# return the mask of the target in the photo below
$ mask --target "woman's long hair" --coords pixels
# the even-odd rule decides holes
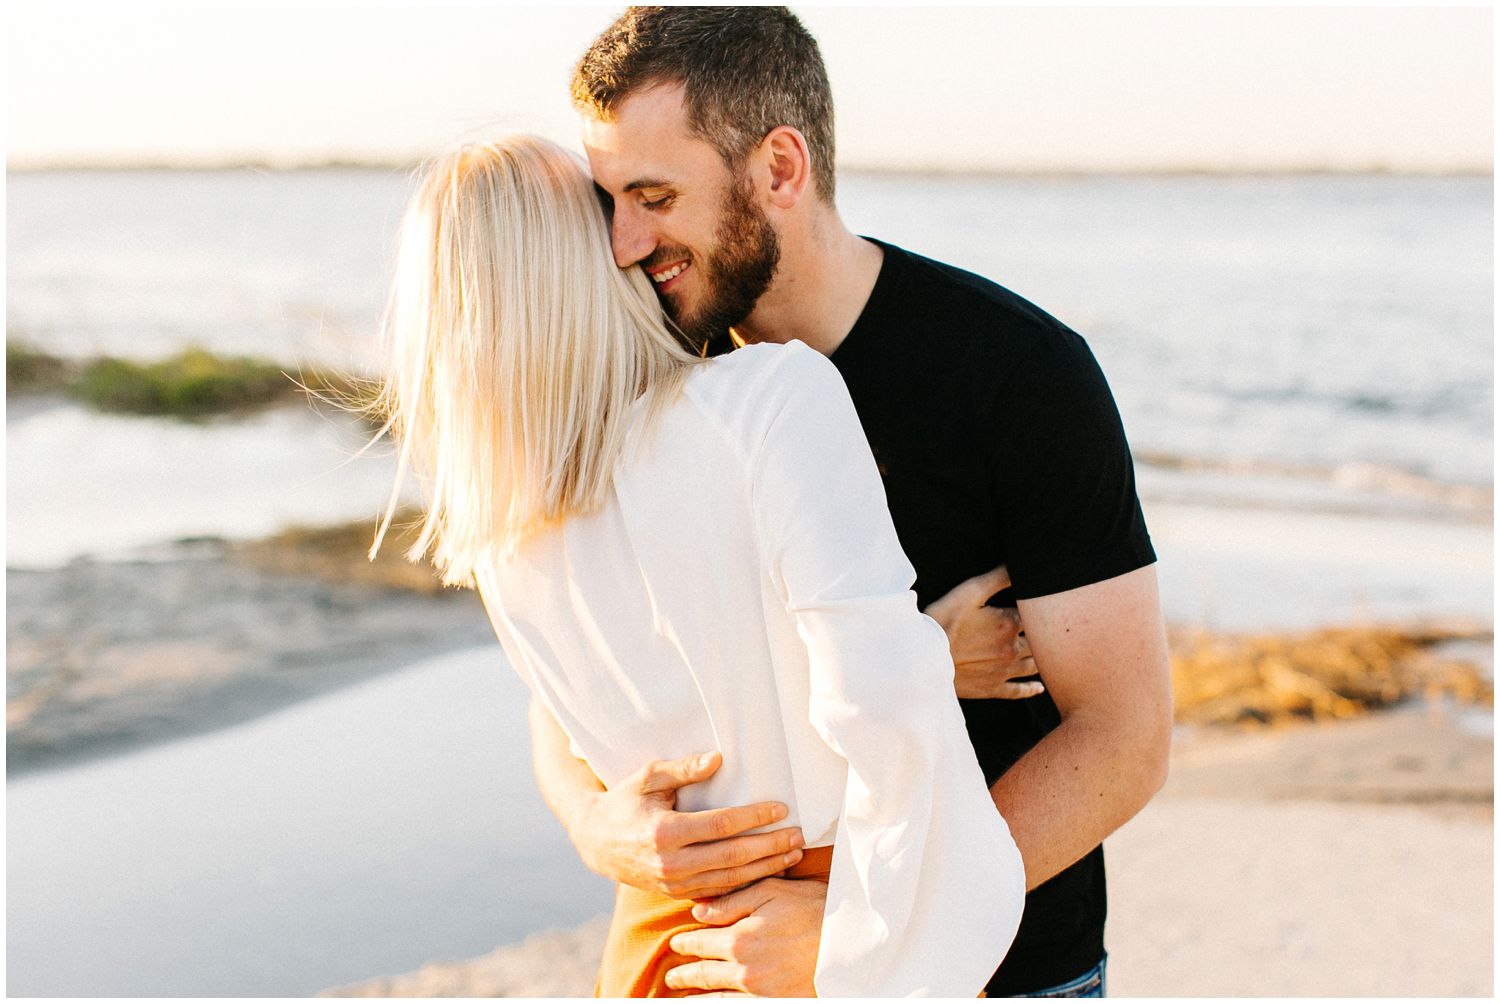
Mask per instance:
[[[605,500],[626,436],[631,409],[644,396],[648,422],[673,394],[690,366],[700,361],[673,336],[648,279],[640,269],[618,269],[612,257],[608,227],[591,181],[576,157],[540,137],[516,136],[494,142],[466,145],[430,164],[405,214],[387,327],[392,357],[376,407],[389,416],[384,428],[400,442],[397,480],[370,553],[373,558],[393,518],[406,471],[415,470],[423,482],[428,507],[419,537],[406,554],[417,561],[430,551],[446,585],[467,585],[478,562],[505,556],[528,534],[568,515],[587,512]]]

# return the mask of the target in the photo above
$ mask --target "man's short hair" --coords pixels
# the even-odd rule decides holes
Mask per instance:
[[[683,83],[689,123],[694,132],[715,147],[727,165],[734,167],[773,129],[786,124],[800,130],[808,143],[816,192],[831,205],[834,193],[834,119],[831,89],[816,41],[787,7],[681,7],[631,6],[595,40],[576,67],[570,89],[577,108],[607,122],[625,97],[658,84]]]

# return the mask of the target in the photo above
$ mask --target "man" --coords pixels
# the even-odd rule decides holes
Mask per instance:
[[[918,600],[949,634],[970,735],[997,808],[1007,819],[1026,866],[1029,892],[1020,934],[988,988],[989,995],[1102,996],[1105,895],[1101,840],[1145,805],[1164,780],[1171,721],[1169,675],[1151,548],[1134,490],[1130,456],[1109,389],[1082,339],[1039,309],[988,281],[848,232],[836,212],[832,100],[817,44],[787,9],[743,8],[630,8],[598,38],[577,67],[573,84],[591,170],[612,211],[613,250],[620,267],[643,267],[685,335],[709,351],[725,349],[729,329],[743,341],[801,341],[829,356],[843,374],[878,462],[901,543],[916,568]],[[589,867],[622,883],[703,902],[694,913],[709,928],[674,938],[673,950],[693,959],[667,975],[672,987],[810,997],[825,886],[772,878],[798,858],[801,833],[772,827],[786,812],[774,803],[677,814],[674,792],[719,768],[718,755],[648,766],[608,792],[569,751],[566,738],[544,709],[532,708],[533,742],[540,787]],[[1019,614],[998,609],[1003,592],[1012,595]]]

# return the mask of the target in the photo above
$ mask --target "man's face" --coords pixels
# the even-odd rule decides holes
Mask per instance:
[[[584,142],[595,183],[613,200],[611,231],[614,257],[621,268],[639,264],[647,271],[668,313],[694,342],[706,341],[744,320],[773,279],[780,254],[775,231],[755,198],[750,179],[731,172],[713,146],[690,133],[680,85],[663,85],[627,96],[609,123],[585,115]]]

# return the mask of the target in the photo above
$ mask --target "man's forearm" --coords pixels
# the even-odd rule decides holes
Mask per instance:
[[[1122,723],[1105,715],[1094,717],[1072,714],[1029,751],[991,787],[992,798],[1008,822],[1026,868],[1028,890],[1036,888],[1084,856],[1141,809],[1165,782],[1170,741],[1170,724],[1137,730],[1122,728]]]
[[[649,763],[607,789],[587,764],[574,756],[566,734],[546,707],[533,700],[529,709],[534,769],[544,801],[563,825],[586,867],[616,882],[679,899],[714,897],[779,872],[801,860],[802,833],[798,827],[764,830],[785,818],[788,810],[782,803],[762,802],[687,813],[674,811],[678,789],[707,780],[723,764],[720,754],[708,753]]]
[[[1061,717],[1061,723],[1024,755],[991,787],[995,803],[1009,823],[1026,867],[1028,887],[1033,889],[1085,855],[1144,806],[1166,780],[1172,724],[1170,661],[1153,564],[1116,577],[1062,593],[1018,601],[1018,606],[1038,667]]]

